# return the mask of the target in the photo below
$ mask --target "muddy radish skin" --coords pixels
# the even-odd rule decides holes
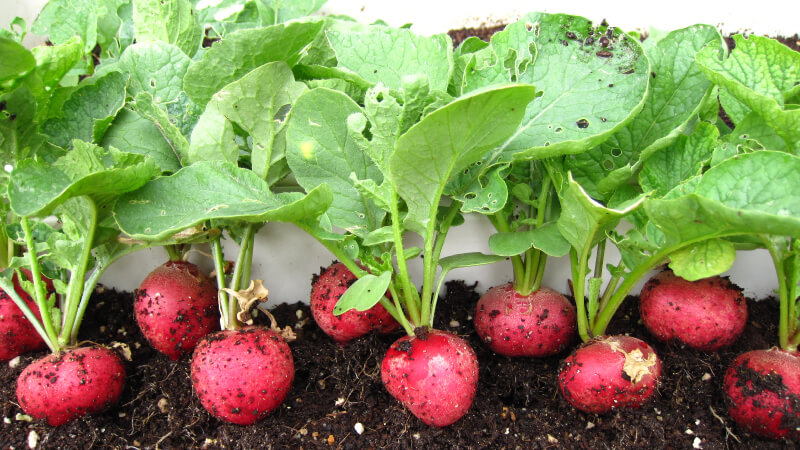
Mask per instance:
[[[748,315],[748,307],[741,290],[726,278],[720,277],[712,277],[695,281],[688,281],[667,270],[656,275],[645,284],[640,295],[640,308],[642,320],[649,331],[658,339],[662,341],[676,340],[690,348],[703,351],[716,351],[733,343],[744,330]]]
[[[781,439],[800,440],[800,355],[776,348],[766,350],[755,350],[740,355],[732,362],[727,371],[723,383],[730,414],[737,423],[753,433],[772,439]]]
[[[239,425],[249,425],[261,420],[280,405],[290,390],[294,377],[294,365],[292,353],[287,343],[278,333],[263,327],[246,327],[235,331],[226,330],[204,337],[194,351],[191,366],[191,378],[195,392],[204,408],[219,419]]]
[[[562,351],[573,342],[576,335],[576,309],[564,296],[549,288],[542,288],[526,296],[518,294],[514,289],[512,283],[490,288],[478,301],[474,321],[476,331],[486,345],[494,352],[505,356],[544,357],[554,355]]]
[[[398,400],[416,416],[426,424],[441,427],[449,425],[457,421],[469,410],[476,392],[479,371],[476,354],[464,340],[448,332],[423,328],[418,330],[416,337],[404,336],[392,344],[383,360],[381,368],[383,382],[390,394]]]
[[[560,389],[565,398],[575,407],[582,411],[592,413],[605,413],[615,409],[640,407],[654,394],[662,370],[661,363],[653,349],[647,344],[639,339],[628,336],[621,335],[598,338],[583,345],[570,355],[561,365],[558,376]]]
[[[5,291],[0,288],[0,361],[5,361],[28,352],[44,349],[46,345],[31,323],[21,310]],[[35,300],[20,286],[16,272],[12,279],[16,293],[22,298],[38,319],[42,318]],[[47,293],[54,292],[53,281],[43,277]],[[21,269],[30,281],[31,275],[29,269]]]
[[[97,413],[117,403],[124,388],[126,373],[122,362],[115,352],[105,347],[94,346],[70,349],[57,354],[51,354],[35,361],[25,368],[17,380],[16,394],[19,403],[25,413],[35,418],[44,418],[50,426],[58,426],[83,415]]]
[[[217,290],[212,281],[193,263],[182,261],[170,261],[154,269],[144,280],[137,291],[134,306],[135,316],[142,332],[153,347],[173,360],[192,352],[200,338],[219,329],[219,309],[217,301]]]
[[[313,279],[310,301],[312,315],[319,326],[325,333],[339,343],[345,343],[362,336],[373,330],[383,333],[389,333],[399,328],[399,324],[386,310],[382,305],[378,304],[366,311],[349,310],[338,316],[333,314],[333,309],[340,298],[349,287],[357,278],[343,263],[334,263]]]

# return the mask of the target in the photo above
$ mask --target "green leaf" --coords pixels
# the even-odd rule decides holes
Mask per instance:
[[[800,55],[777,41],[772,39],[756,36],[745,38],[740,35],[734,36],[735,47],[728,58],[721,60],[711,50],[704,50],[698,54],[697,61],[701,68],[712,82],[719,85],[739,101],[761,116],[786,142],[788,148],[795,152],[800,152],[800,110],[785,103],[786,98],[792,96],[800,79]]]
[[[18,161],[30,157],[37,153],[39,149],[46,145],[46,137],[38,133],[35,120],[36,102],[30,91],[24,86],[0,96],[0,162],[4,167],[7,163],[13,165]]]
[[[441,279],[445,278],[446,274],[453,269],[478,266],[490,264],[502,261],[506,259],[506,257],[498,255],[489,255],[478,252],[471,252],[469,253],[457,254],[444,257],[439,260],[439,264],[442,270],[440,277]]]
[[[639,183],[644,191],[652,191],[654,196],[661,197],[684,181],[694,176],[700,175],[703,167],[711,158],[716,147],[719,133],[715,126],[702,121],[695,129],[693,134],[689,136],[682,135],[672,145],[656,152],[644,162],[642,170],[639,175]]]
[[[332,200],[332,191],[325,185],[320,185],[306,195],[296,193],[272,194],[266,182],[251,171],[223,161],[201,161],[184,168],[171,176],[154,179],[138,190],[121,196],[114,207],[114,216],[122,231],[134,238],[157,241],[165,239],[185,229],[212,219],[260,223],[270,221],[294,222],[305,218],[318,216],[326,210]]]
[[[365,311],[371,308],[380,301],[385,294],[392,277],[392,272],[383,272],[379,277],[371,274],[367,274],[360,278],[348,288],[337,302],[333,310],[334,315],[340,315],[352,309],[359,311]]]
[[[101,3],[94,0],[51,0],[46,3],[33,24],[31,30],[35,34],[45,36],[55,44],[60,44],[65,42],[77,35],[83,43],[83,53],[88,54],[93,50],[98,41],[98,8]]]
[[[445,33],[428,37],[416,35],[409,30],[384,27],[371,27],[364,31],[349,31],[343,32],[332,30],[326,33],[327,39],[335,54],[338,68],[356,74],[363,80],[372,85],[380,83],[391,89],[400,90],[403,86],[403,78],[411,75],[424,76],[432,90],[446,91],[448,84],[453,58],[453,43]]]
[[[616,208],[608,208],[590,197],[582,187],[572,178],[570,173],[566,186],[560,188],[559,192],[562,208],[557,224],[562,236],[577,250],[581,251],[588,246],[595,246],[609,232],[617,226],[621,218],[637,209],[642,204],[644,197],[640,196]]]
[[[87,195],[93,197],[98,206],[106,204],[121,193],[137,189],[159,172],[152,160],[141,155],[123,153],[114,149],[106,150],[89,143],[77,140],[73,142],[73,150],[52,164],[37,160],[28,159],[21,162],[12,172],[8,192],[12,210],[20,216],[45,216],[54,208],[70,198]]]
[[[503,82],[516,82],[532,84],[541,92],[541,97],[529,105],[519,130],[491,158],[498,162],[507,162],[514,158],[528,159],[548,157],[561,154],[579,153],[599,144],[629,121],[642,106],[650,77],[650,65],[637,39],[631,38],[618,29],[602,26],[596,27],[585,18],[560,14],[530,13],[492,37],[489,47],[474,54],[474,68],[465,75],[464,92]],[[600,35],[606,35],[607,47],[603,46]]]
[[[83,44],[79,37],[75,36],[58,45],[50,46],[39,46],[35,47],[31,50],[36,60],[37,65],[36,72],[43,84],[43,89],[46,91],[44,95],[49,97],[48,91],[55,89],[70,70],[80,61],[83,56]]]
[[[426,116],[398,139],[395,151],[388,162],[391,181],[399,195],[405,200],[409,211],[405,222],[408,228],[421,233],[436,215],[440,198],[446,184],[453,175],[477,161],[488,151],[506,140],[517,128],[527,105],[535,97],[535,89],[530,86],[506,86],[466,95]]]
[[[489,246],[492,252],[498,255],[505,256],[515,256],[523,253],[532,247],[542,251],[549,256],[558,257],[562,257],[569,253],[570,247],[570,242],[565,239],[559,230],[556,223],[550,223],[532,230],[497,233],[489,237]]]
[[[366,247],[371,246],[377,245],[388,242],[392,242],[394,237],[394,229],[390,226],[384,226],[366,234],[361,244]]]
[[[744,119],[744,117],[751,113],[751,109],[749,107],[738,100],[725,89],[724,88],[719,90],[719,101],[720,105],[734,124],[737,124]]]
[[[62,105],[60,117],[51,119],[43,123],[41,129],[43,133],[50,136],[52,143],[61,147],[66,147],[74,138],[90,142],[99,142],[119,111],[124,106],[126,94],[125,78],[121,73],[112,72],[90,84],[83,82]]]
[[[477,178],[470,186],[460,189],[450,184],[447,188],[455,190],[453,198],[463,203],[461,207],[461,212],[478,212],[484,214],[494,214],[503,208],[506,204],[508,196],[508,190],[504,176],[508,173],[508,166],[499,165],[489,170],[485,177],[486,181],[484,185],[482,178]]]
[[[128,153],[133,153],[150,156],[162,172],[176,172],[181,166],[178,156],[152,121],[143,118],[135,112],[124,108],[117,116],[113,123],[104,136],[101,145],[106,148],[114,147]]]
[[[689,281],[693,281],[718,275],[730,269],[736,257],[736,249],[732,242],[722,239],[710,239],[671,253],[669,266],[676,275]]]
[[[223,0],[211,2],[197,2],[197,6],[202,8],[197,10],[201,23],[213,27],[216,31],[224,30],[237,29],[236,26],[245,28],[277,24],[307,16],[318,10],[325,2],[325,0],[258,0],[254,1],[238,0]]]
[[[189,151],[189,163],[207,158],[230,160],[230,151],[237,145],[233,142],[222,143],[221,148],[225,150],[224,159],[212,154],[195,152],[200,149],[213,149],[220,136],[230,138],[233,134],[224,132],[233,128],[220,124],[210,124],[209,120],[226,120],[252,138],[250,157],[252,171],[263,179],[268,179],[268,175],[273,166],[285,157],[286,144],[284,130],[287,115],[295,102],[306,89],[303,83],[296,82],[290,69],[282,60],[260,66],[235,82],[227,85],[219,92],[213,96],[206,109],[211,118],[204,113],[200,118],[197,136],[193,135]],[[222,135],[209,136],[206,128],[223,131]],[[208,142],[209,137],[215,140]],[[271,178],[272,182],[279,181]]]
[[[703,25],[696,25],[671,32],[648,50],[647,55],[652,63],[650,86],[642,111],[629,123],[604,143],[584,153],[567,157],[565,167],[572,171],[575,178],[589,193],[597,198],[606,199],[620,185],[626,182],[639,165],[653,153],[669,145],[677,139],[700,110],[712,91],[712,85],[695,62],[695,56],[701,49],[708,48],[719,56],[723,54],[723,38],[715,27]]]
[[[671,243],[692,241],[737,234],[771,234],[785,236],[800,236],[800,198],[795,188],[796,180],[800,178],[800,158],[783,152],[760,151],[730,158],[711,168],[703,176],[692,179],[691,184],[679,186],[663,199],[648,199],[643,206],[651,220],[665,235]]]
[[[263,28],[237,31],[226,35],[222,40],[217,42],[203,54],[201,59],[194,61],[190,66],[185,76],[184,87],[190,98],[199,105],[206,105],[212,96],[224,86],[236,80],[257,67],[272,61],[284,61],[290,66],[294,65],[321,29],[323,21],[294,22],[286,25],[281,24]]]
[[[363,235],[381,226],[385,211],[377,206],[369,196],[364,196],[351,177],[352,173],[357,180],[372,180],[376,185],[382,181],[381,173],[372,161],[351,138],[348,128],[348,117],[361,112],[361,108],[343,93],[323,88],[316,88],[302,95],[294,105],[287,129],[287,160],[299,184],[307,190],[326,182],[336,195],[327,213],[332,224],[357,234]]]
[[[761,116],[755,113],[750,113],[737,123],[736,128],[731,132],[732,142],[752,145],[752,142],[756,142],[759,147],[772,150],[789,150],[787,144]]]
[[[168,113],[157,104],[151,94],[147,92],[140,92],[129,105],[131,109],[142,117],[152,122],[164,138],[169,145],[173,153],[180,158],[181,161],[186,158],[189,150],[189,143],[179,129],[172,122]]]
[[[0,83],[10,79],[20,77],[34,69],[36,65],[36,61],[32,53],[20,44],[8,38],[0,37],[0,57],[4,61],[0,68]]]
[[[133,0],[133,9],[134,31],[135,38],[138,43],[144,43],[161,41],[166,43],[173,44],[189,57],[192,57],[199,48],[203,37],[203,29],[198,20],[190,2],[186,0],[175,0],[166,2],[162,0]]]
[[[351,172],[350,179],[355,187],[364,198],[373,201],[377,207],[386,211],[390,211],[391,195],[391,187],[389,183],[385,181],[379,185],[373,179],[359,180],[356,175],[357,174]]]
[[[160,104],[177,101],[183,89],[183,78],[191,61],[178,47],[164,42],[154,41],[156,42],[139,42],[126,48],[119,59],[118,67],[124,73],[130,74],[130,94],[134,96],[141,92],[147,92],[151,94],[156,102]]]

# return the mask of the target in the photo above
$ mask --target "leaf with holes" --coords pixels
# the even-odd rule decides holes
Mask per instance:
[[[560,14],[530,13],[492,37],[490,46],[473,54],[474,63],[465,75],[464,92],[504,82],[532,83],[542,95],[528,106],[520,128],[501,146],[486,158],[493,162],[506,162],[516,158],[542,158],[562,154],[580,153],[600,143],[631,119],[641,106],[647,91],[650,65],[639,43],[619,29],[605,26],[595,26],[585,18]]]
[[[213,96],[199,120],[189,146],[187,159],[189,163],[204,160],[224,160],[237,163],[241,150],[237,141],[248,140],[247,148],[243,149],[249,156],[251,170],[271,185],[285,176],[285,134],[286,118],[295,102],[306,89],[304,83],[296,82],[289,67],[282,60],[262,65],[236,81],[229,84]]]
[[[671,32],[648,50],[647,55],[652,63],[650,85],[643,109],[626,125],[605,142],[587,152],[567,157],[565,166],[586,191],[595,198],[603,200],[608,199],[617,187],[627,182],[650,155],[675,141],[708,100],[712,91],[712,85],[695,61],[698,52],[706,48],[709,54],[723,55],[724,42],[718,30],[712,26],[696,25]]]

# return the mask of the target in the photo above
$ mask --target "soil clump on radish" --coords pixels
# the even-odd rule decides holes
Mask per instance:
[[[292,388],[282,405],[263,421],[248,427],[222,423],[205,411],[191,390],[189,357],[173,361],[148,346],[133,318],[133,295],[110,290],[95,294],[95,301],[89,307],[80,339],[106,344],[117,341],[130,345],[133,361],[125,363],[128,379],[119,404],[102,414],[84,417],[58,428],[49,427],[42,421],[17,420],[21,412],[14,394],[15,380],[24,367],[45,352],[24,355],[17,366],[0,365],[0,448],[26,448],[31,431],[39,435],[39,448],[155,448],[262,448],[270,444],[274,448],[509,448],[689,448],[698,441],[704,449],[739,448],[792,448],[790,443],[765,439],[750,433],[733,422],[727,412],[722,382],[726,369],[736,356],[746,351],[777,345],[777,301],[750,301],[750,319],[740,339],[730,347],[714,353],[697,352],[671,343],[660,343],[648,335],[640,320],[637,299],[629,297],[611,324],[608,333],[626,333],[649,341],[663,362],[662,382],[652,401],[637,410],[625,410],[602,415],[579,413],[558,393],[557,368],[565,354],[541,359],[498,357],[482,343],[474,329],[472,315],[479,296],[472,285],[452,281],[439,305],[436,327],[464,338],[477,353],[480,370],[477,394],[469,412],[457,423],[441,429],[424,425],[392,398],[381,383],[380,364],[388,348],[401,334],[380,335],[374,332],[342,347],[316,327],[307,304],[281,304],[273,309],[279,324],[293,327],[299,338],[289,344],[295,359],[296,373]],[[269,322],[261,314],[256,321]]]

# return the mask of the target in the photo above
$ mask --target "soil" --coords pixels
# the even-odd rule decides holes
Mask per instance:
[[[478,393],[468,414],[448,428],[432,428],[417,420],[386,392],[380,380],[380,362],[389,346],[399,335],[368,335],[342,347],[317,328],[305,303],[281,304],[272,310],[280,324],[294,327],[298,339],[290,344],[295,359],[296,373],[292,390],[280,408],[257,425],[245,427],[220,422],[205,411],[191,390],[188,356],[176,362],[153,350],[143,338],[133,317],[133,294],[99,288],[83,322],[81,339],[108,345],[119,341],[129,345],[133,361],[126,363],[127,384],[120,403],[103,414],[87,416],[60,427],[48,427],[43,421],[26,419],[16,402],[15,380],[26,365],[47,352],[24,355],[16,364],[0,363],[0,448],[25,449],[34,441],[38,448],[80,449],[101,448],[346,448],[526,448],[644,448],[763,449],[795,448],[793,443],[763,439],[740,428],[728,416],[720,383],[729,362],[745,351],[777,345],[777,300],[749,301],[750,318],[741,338],[730,347],[715,353],[696,352],[673,343],[659,343],[642,326],[635,296],[627,300],[609,327],[609,333],[624,333],[645,339],[656,349],[664,368],[662,382],[654,399],[640,409],[616,411],[605,415],[587,414],[573,409],[557,391],[557,368],[564,355],[540,359],[499,357],[486,348],[475,333],[471,315],[478,298],[475,287],[452,281],[438,307],[436,327],[462,335],[476,351],[480,366]],[[451,31],[456,44],[471,35],[486,39],[501,27]],[[797,35],[778,39],[797,51],[800,41]]]
[[[664,366],[664,378],[654,400],[637,410],[622,410],[603,415],[586,414],[573,409],[557,391],[556,372],[563,355],[542,359],[497,357],[481,343],[474,329],[471,315],[479,295],[463,282],[450,282],[438,310],[438,327],[462,335],[477,352],[480,366],[478,393],[468,414],[452,426],[440,429],[426,426],[409,413],[385,391],[380,380],[379,364],[388,347],[399,335],[368,335],[345,346],[338,345],[316,326],[305,303],[281,304],[273,310],[279,322],[293,327],[299,338],[290,344],[295,359],[296,375],[292,390],[280,408],[262,422],[246,427],[223,423],[207,414],[191,391],[188,357],[174,362],[149,347],[133,320],[133,294],[101,289],[87,313],[81,339],[106,344],[125,342],[132,350],[132,362],[127,363],[128,382],[119,405],[99,415],[85,417],[58,428],[48,427],[43,421],[23,419],[14,394],[15,379],[27,364],[46,352],[25,355],[16,367],[0,364],[0,448],[24,449],[35,432],[40,448],[346,448],[682,448],[792,448],[791,443],[767,440],[750,434],[729,420],[720,384],[727,366],[737,354],[776,345],[778,309],[774,299],[750,303],[750,320],[741,338],[731,347],[716,353],[695,352],[670,343],[659,343],[647,333],[639,319],[636,297],[627,299],[608,332],[630,334],[647,340],[656,350]],[[359,422],[364,427],[361,435],[355,431]]]

